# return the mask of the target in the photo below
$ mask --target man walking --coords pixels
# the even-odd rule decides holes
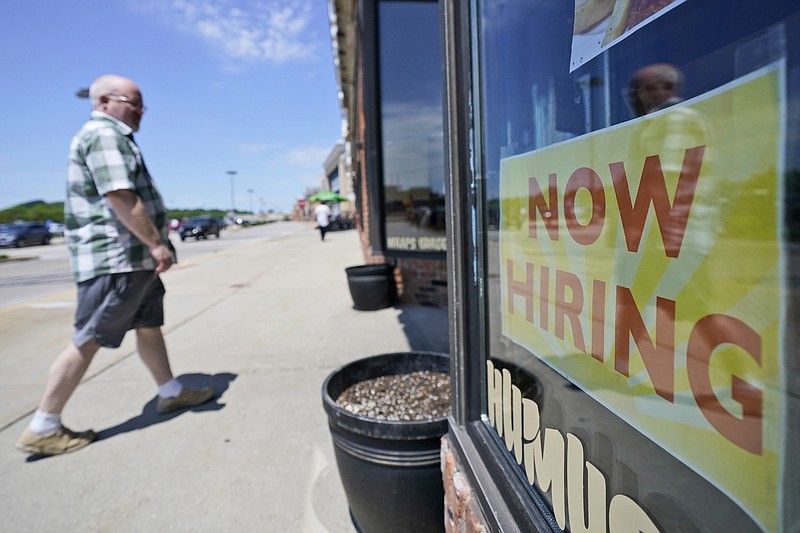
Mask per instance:
[[[317,226],[320,232],[321,240],[324,241],[330,223],[331,211],[329,206],[320,201],[315,207],[315,215]]]
[[[157,413],[164,413],[205,403],[214,396],[214,388],[188,389],[173,376],[162,332],[164,287],[158,275],[174,264],[173,250],[169,243],[166,210],[133,138],[146,109],[139,89],[133,81],[114,75],[103,75],[91,85],[90,94],[93,111],[90,119],[73,138],[70,149],[65,208],[66,240],[69,246],[72,268],[78,289],[75,329],[71,342],[54,360],[49,370],[44,393],[37,410],[16,446],[24,452],[46,455],[54,455],[76,450],[92,442],[97,437],[93,431],[74,432],[61,423],[61,413],[100,347],[118,348],[128,330],[136,329],[138,353],[158,385]]]

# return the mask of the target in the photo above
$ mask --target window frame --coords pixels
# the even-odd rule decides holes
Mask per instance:
[[[441,0],[361,0],[359,13],[360,25],[363,30],[363,72],[367,73],[364,77],[364,118],[366,126],[365,141],[365,164],[367,183],[369,227],[369,240],[372,252],[384,255],[388,257],[445,260],[447,251],[421,251],[392,249],[387,247],[385,198],[383,172],[383,141],[381,133],[381,110],[382,102],[380,82],[380,61],[378,15],[378,4],[382,2],[411,3],[438,3],[441,7]],[[442,178],[446,188],[446,154],[443,150],[445,172]],[[442,96],[442,106],[446,105]]]
[[[485,279],[487,262],[483,220],[486,202],[482,194],[482,158],[481,95],[479,76],[480,39],[477,1],[441,0],[444,29],[443,61],[445,70],[446,194],[448,201],[448,252],[451,259],[448,269],[453,387],[453,412],[450,418],[450,439],[453,451],[471,483],[490,529],[505,531],[560,531],[548,506],[520,475],[517,465],[508,459],[504,448],[482,419],[485,376],[484,355],[490,352],[483,319],[489,312]],[[786,319],[796,318],[794,306],[790,306]],[[785,517],[796,516],[797,508],[788,512],[784,509]],[[787,339],[798,336],[796,331],[788,334]]]
[[[483,226],[483,200],[478,176],[474,171],[479,167],[480,149],[474,146],[476,133],[480,127],[478,113],[473,113],[479,93],[474,73],[477,69],[473,35],[475,6],[474,1],[443,0],[440,4],[443,24],[443,54],[445,94],[444,98],[446,151],[445,166],[445,192],[447,201],[448,283],[453,409],[449,419],[449,436],[451,447],[475,492],[488,527],[493,531],[560,531],[546,504],[533,489],[527,491],[514,467],[501,452],[496,439],[482,420],[485,371],[482,361],[488,347],[485,332],[469,325],[481,324],[487,311],[485,301],[481,297],[485,286],[481,277],[486,261],[478,233]]]

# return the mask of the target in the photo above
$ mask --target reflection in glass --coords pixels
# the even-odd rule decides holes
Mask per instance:
[[[380,77],[381,150],[387,250],[440,252],[445,250],[444,171],[441,66],[438,6],[436,2],[408,2],[380,1],[378,7],[378,30]]]
[[[489,0],[479,2],[479,60],[480,166],[477,170],[484,197],[485,239],[480,243],[484,265],[487,356],[497,368],[508,369],[515,383],[531,375],[538,385],[535,399],[541,411],[541,427],[577,436],[586,446],[587,459],[608,477],[608,494],[627,494],[641,504],[664,531],[759,531],[757,520],[708,476],[636,429],[616,410],[595,399],[601,395],[587,379],[578,384],[575,369],[592,359],[589,345],[566,348],[556,342],[533,353],[504,333],[501,318],[508,308],[501,282],[510,266],[500,258],[514,258],[512,277],[526,294],[510,303],[522,317],[529,313],[539,327],[541,301],[525,296],[539,290],[542,281],[551,283],[547,294],[554,294],[559,269],[584,283],[583,312],[589,313],[594,280],[605,282],[607,291],[632,286],[618,281],[626,275],[657,282],[657,269],[638,269],[639,255],[626,256],[623,232],[605,242],[611,231],[597,231],[590,243],[597,249],[607,246],[608,258],[576,253],[557,254],[572,237],[583,247],[582,234],[619,220],[619,209],[605,211],[599,207],[617,203],[610,175],[628,151],[638,154],[634,175],[641,176],[647,156],[658,154],[660,160],[650,159],[649,174],[667,175],[670,207],[685,205],[694,225],[682,243],[685,256],[696,255],[699,273],[672,266],[669,274],[694,279],[690,297],[680,294],[678,303],[736,294],[745,284],[732,282],[748,266],[765,255],[746,235],[760,232],[768,244],[782,252],[788,268],[779,282],[759,280],[773,295],[752,297],[747,306],[785,313],[783,369],[789,383],[798,383],[797,330],[797,247],[790,241],[800,239],[800,170],[800,112],[797,108],[800,80],[797,54],[800,17],[790,4],[770,0],[755,10],[716,0],[683,3],[574,70],[569,71],[575,4],[568,2],[519,3]],[[605,189],[581,185],[569,203],[564,200],[565,183],[576,167],[559,169],[560,240],[549,238],[544,217],[531,216],[530,183],[502,198],[503,165],[537,154],[557,153],[551,148],[591,138],[609,138],[609,132],[632,132],[627,139],[617,139],[619,159],[603,160],[609,150],[599,142],[591,145]],[[748,135],[712,128],[692,103],[718,94],[729,84],[781,63],[780,78],[788,109],[779,118],[783,147],[767,146],[763,135]],[[698,181],[695,204],[674,195],[688,149],[705,145],[710,136],[738,154],[754,153],[763,158],[747,162],[750,181],[735,181],[725,166],[737,164],[737,157],[720,160],[717,152],[705,153],[703,163],[721,170]],[[790,502],[797,502],[797,485],[788,478],[766,489]],[[705,256],[720,257],[714,243],[740,252],[742,259],[709,267]],[[520,169],[522,180],[535,177],[549,207],[548,171]],[[786,407],[785,420],[798,420],[797,386],[790,392],[781,391]],[[564,282],[563,302],[578,303],[581,286]],[[658,308],[646,303],[639,310],[651,331]],[[732,409],[729,373],[713,384],[727,392],[726,409]],[[787,443],[798,443],[799,425],[795,423],[782,430]],[[754,113],[750,123],[755,126],[766,109],[744,106],[729,109]],[[717,235],[733,219],[742,221],[742,231]],[[797,504],[787,506],[788,527],[797,527]],[[783,468],[787,473],[798,472],[797,459],[788,454]],[[697,408],[676,398],[674,414]],[[608,276],[587,275],[605,259]],[[539,224],[540,241],[529,239],[532,224]],[[784,232],[766,233],[783,216]],[[571,214],[577,232],[569,233],[565,214]],[[510,242],[515,231],[530,250]],[[708,21],[725,12],[724,23],[709,25]],[[634,179],[627,197],[633,199],[639,188]],[[608,308],[606,319],[615,320],[615,309]],[[664,258],[665,269],[678,262]],[[560,368],[547,361],[560,358]],[[545,265],[551,277],[540,274]],[[591,338],[587,321],[584,335]],[[737,312],[721,307],[719,313]],[[528,277],[526,261],[533,266]]]

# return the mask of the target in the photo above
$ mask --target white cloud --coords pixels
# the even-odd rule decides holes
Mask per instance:
[[[249,156],[265,156],[274,164],[287,164],[296,167],[309,169],[314,168],[319,168],[321,173],[323,163],[331,152],[332,146],[314,146],[310,145],[288,146],[283,142],[243,142],[235,145],[235,150]]]
[[[322,164],[331,152],[332,146],[325,147],[313,146],[302,146],[289,150],[284,157],[290,163],[302,166],[315,166],[320,168],[320,172],[322,172]]]
[[[257,143],[242,143],[236,146],[236,149],[240,152],[252,156],[261,154],[281,147],[283,145],[280,143]]]
[[[309,0],[239,0],[235,2],[231,0],[148,0],[134,3],[135,9],[159,13],[171,24],[190,34],[197,35],[226,57],[237,61],[282,63],[297,60],[306,60],[314,57],[316,50],[310,35],[311,7]]]

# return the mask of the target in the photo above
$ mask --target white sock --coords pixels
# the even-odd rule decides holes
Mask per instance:
[[[177,378],[173,378],[173,379],[165,383],[158,386],[158,395],[162,398],[173,398],[179,396],[183,390],[183,386]]]
[[[49,435],[61,427],[61,417],[60,413],[47,413],[37,409],[34,414],[29,426],[29,430],[39,435]]]

